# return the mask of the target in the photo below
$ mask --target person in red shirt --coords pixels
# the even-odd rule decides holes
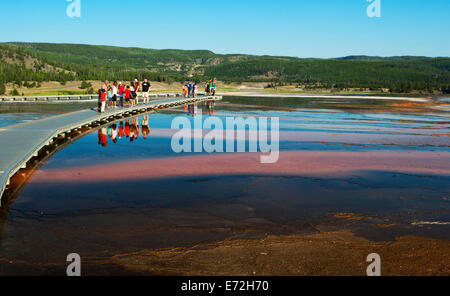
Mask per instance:
[[[102,91],[101,96],[101,113],[105,112],[106,103],[107,97],[107,93],[106,91]]]
[[[129,107],[131,97],[131,93],[130,86],[127,86],[125,92],[125,97],[126,107]]]

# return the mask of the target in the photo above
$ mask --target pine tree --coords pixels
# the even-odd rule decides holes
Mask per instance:
[[[0,82],[0,95],[4,95],[6,91],[6,88],[4,83],[2,82]]]

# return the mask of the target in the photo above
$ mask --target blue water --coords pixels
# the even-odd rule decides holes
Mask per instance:
[[[30,121],[42,119],[51,116],[56,114],[29,113],[14,113],[10,114],[6,113],[0,113],[0,128],[23,123],[30,122]]]
[[[360,236],[375,240],[392,240],[401,235],[419,235],[438,238],[450,239],[449,225],[432,225],[425,227],[413,227],[410,223],[418,221],[450,221],[450,176],[382,171],[356,171],[344,176],[314,176],[264,175],[190,176],[155,179],[124,179],[86,182],[79,184],[64,181],[27,184],[11,203],[4,205],[0,214],[0,257],[14,263],[0,263],[0,273],[17,269],[25,274],[32,270],[40,274],[69,253],[76,252],[90,258],[106,258],[120,254],[158,248],[166,248],[195,245],[199,243],[253,235],[314,232],[325,227],[342,227]],[[280,132],[297,132],[305,136],[312,131],[327,135],[348,133],[348,140],[338,143],[326,138],[322,141],[280,141],[281,154],[285,151],[436,151],[448,153],[450,146],[438,146],[418,141],[410,145],[380,144],[349,145],[354,138],[394,134],[387,128],[414,129],[432,130],[444,138],[450,127],[448,113],[429,110],[423,112],[387,110],[382,102],[369,102],[365,109],[341,109],[337,106],[322,108],[323,102],[311,100],[303,103],[290,99],[281,107],[294,106],[289,110],[282,110],[268,106],[259,106],[265,99],[241,99],[226,98],[223,103],[215,105],[216,116],[224,122],[226,116],[280,116]],[[166,111],[149,115],[150,134],[145,140],[142,135],[142,116],[137,116],[140,133],[136,139],[124,136],[114,142],[111,136],[112,125],[91,132],[58,152],[39,169],[43,170],[72,168],[141,159],[175,157],[180,155],[171,150],[171,136],[155,135],[155,130],[170,130],[173,119],[179,116],[194,121],[190,114],[184,114],[182,110]],[[6,125],[21,122],[33,117],[42,118],[50,114],[21,113],[1,115]],[[361,221],[342,221],[330,218],[333,213],[356,213],[366,217]],[[99,143],[99,133],[106,132],[107,146]],[[209,118],[208,109],[202,106],[204,119]],[[24,268],[13,262],[27,262]],[[396,227],[377,227],[379,223]],[[270,105],[276,105],[276,100],[269,100]],[[198,166],[204,165],[200,159]]]

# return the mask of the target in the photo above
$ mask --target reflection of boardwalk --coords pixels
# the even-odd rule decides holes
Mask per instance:
[[[148,111],[159,108],[167,108],[196,101],[201,101],[217,99],[221,99],[221,97],[199,97],[194,99],[190,98],[171,98],[153,101],[146,105],[141,105],[131,108],[120,108],[116,110],[100,114],[92,110],[85,110],[56,116],[45,119],[30,122],[9,127],[0,130],[0,142],[1,146],[0,163],[0,196],[2,195],[12,176],[19,170],[26,167],[28,161],[38,154],[42,149],[53,142],[54,138],[62,137],[73,132],[82,127],[109,121],[130,115]]]

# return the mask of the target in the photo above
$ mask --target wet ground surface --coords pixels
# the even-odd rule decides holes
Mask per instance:
[[[201,267],[201,262],[226,258],[233,253],[222,253],[223,246],[240,253],[243,249],[257,249],[267,236],[271,242],[267,247],[277,255],[260,267],[267,274],[327,274],[319,266],[327,264],[326,258],[308,262],[309,270],[294,271],[288,254],[275,249],[284,243],[292,251],[310,240],[317,249],[333,241],[337,232],[341,243],[353,243],[357,250],[383,249],[391,260],[407,255],[427,258],[424,254],[405,251],[405,246],[420,250],[434,244],[436,249],[428,261],[437,263],[431,268],[422,270],[423,262],[411,260],[404,273],[393,268],[392,274],[447,274],[450,262],[446,262],[450,236],[450,117],[446,109],[448,101],[420,102],[369,100],[338,101],[330,99],[226,98],[212,109],[202,104],[192,109],[192,114],[182,108],[128,119],[90,133],[57,153],[38,170],[34,172],[29,184],[1,210],[0,247],[0,274],[65,274],[66,254],[78,252],[86,263],[86,272],[90,274],[226,274],[226,261],[221,268]],[[227,117],[259,118],[276,116],[280,118],[280,147],[279,162],[272,164],[261,164],[259,160],[264,153],[174,153],[171,147],[171,138],[176,131],[170,128],[175,117],[189,118],[193,127],[202,110],[202,121],[215,116],[225,123]],[[22,120],[47,115],[27,109],[24,113],[0,114],[3,122]],[[251,274],[249,267],[229,261],[229,267],[237,274]],[[194,258],[176,257],[197,248],[209,251]],[[335,269],[338,274],[358,274],[360,263],[355,262],[355,268]],[[335,257],[352,256],[347,244],[333,253]],[[183,262],[197,262],[190,272],[183,267]],[[286,270],[276,267],[275,259],[286,262]],[[329,259],[330,266],[339,266],[336,260]],[[168,256],[174,260],[150,259]],[[398,248],[387,248],[393,242]],[[422,237],[413,240],[406,236]],[[349,262],[360,259],[346,258]],[[148,268],[153,264],[160,268]]]

